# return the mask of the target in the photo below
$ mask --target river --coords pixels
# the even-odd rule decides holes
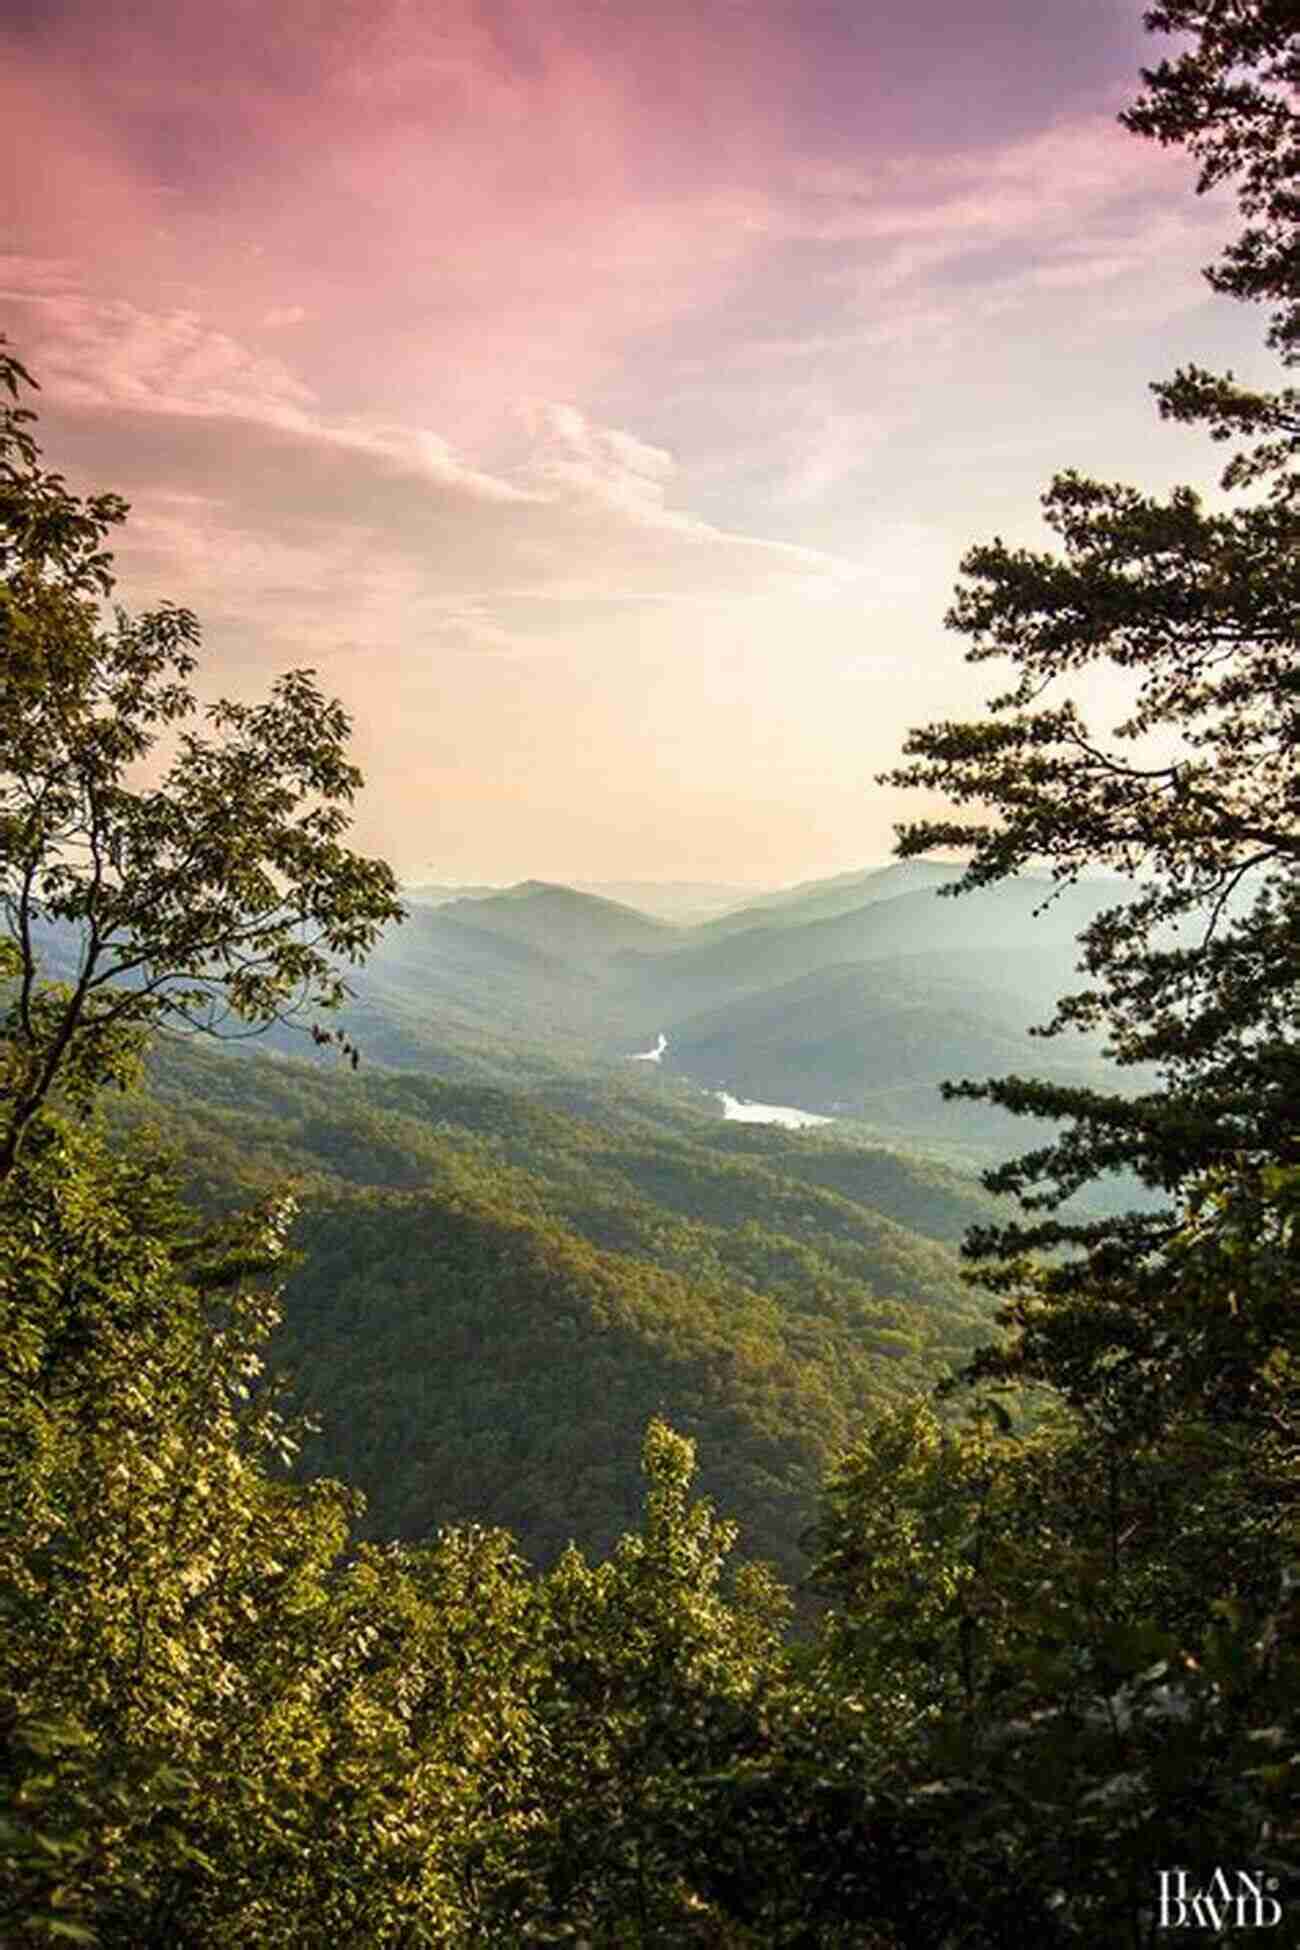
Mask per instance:
[[[732,1121],[776,1124],[792,1130],[830,1124],[833,1118],[794,1107],[766,1104],[738,1098],[723,1089],[706,1089],[706,1094],[713,1096],[721,1103],[725,1119]],[[660,1064],[668,1046],[668,1040],[664,1032],[659,1032],[655,1048],[632,1054],[628,1060]]]

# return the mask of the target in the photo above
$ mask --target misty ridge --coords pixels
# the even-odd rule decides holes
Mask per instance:
[[[402,888],[406,919],[388,925],[363,966],[336,963],[353,993],[337,1020],[373,1064],[464,1081],[523,1087],[569,1074],[626,1076],[636,1055],[660,1045],[655,1083],[693,1089],[716,1108],[718,1093],[833,1118],[859,1136],[921,1147],[964,1169],[984,1168],[1018,1148],[1016,1121],[996,1107],[942,1099],[941,1082],[1028,1073],[1066,1084],[1135,1091],[1156,1085],[1146,1068],[1118,1069],[1105,1058],[1103,1035],[1070,1030],[1046,1040],[1029,1032],[1049,1020],[1058,997],[1081,987],[1078,935],[1098,914],[1133,896],[1134,882],[1100,874],[1063,887],[1031,874],[952,896],[960,865],[909,860],[734,898],[735,887],[705,883],[556,883],[533,879],[510,886],[422,884]],[[328,1063],[297,1028],[274,1024],[256,1041],[261,1053]],[[68,923],[42,923],[37,932],[53,974],[72,969],[77,946]],[[636,892],[646,907],[614,896]]]
[[[1101,1036],[1067,1033],[1046,1041],[1029,1036],[1062,994],[1085,984],[1077,972],[1079,931],[1099,913],[1131,895],[1130,883],[1102,876],[1063,889],[1033,875],[942,899],[961,875],[958,865],[900,862],[772,891],[694,919],[715,890],[662,887],[655,914],[601,892],[529,879],[507,889],[404,888],[407,919],[388,928],[364,968],[345,971],[355,997],[340,1018],[378,1063],[501,1082],[563,1063],[616,1071],[664,1037],[661,1073],[716,1091],[850,1120],[892,1140],[936,1144],[956,1162],[986,1162],[1016,1147],[1012,1120],[996,1109],[941,1100],[941,1081],[1019,1071],[1122,1088],[1126,1078],[1104,1059]],[[270,1039],[288,1053],[296,1039],[282,1031]],[[1127,1076],[1130,1089],[1151,1081],[1141,1071]]]
[[[662,883],[654,914],[604,892],[531,879],[509,887],[402,887],[406,919],[389,925],[363,966],[338,964],[353,994],[338,1022],[379,1065],[503,1083],[568,1065],[613,1070],[664,1035],[663,1072],[748,1098],[849,1117],[895,1138],[921,1137],[986,1157],[1011,1119],[939,1101],[940,1080],[1033,1067],[1066,1080],[1116,1080],[1096,1038],[1071,1033],[1043,1043],[1026,1034],[1080,978],[1076,973],[1079,928],[1132,891],[1124,880],[1096,878],[1062,890],[1031,875],[947,900],[937,897],[962,871],[933,862],[899,863],[789,887],[713,911],[724,888]],[[72,968],[74,929],[46,923],[40,937],[54,972]],[[260,1046],[305,1058],[313,1054],[299,1031],[271,1027]]]

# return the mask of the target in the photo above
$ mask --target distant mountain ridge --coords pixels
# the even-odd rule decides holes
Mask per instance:
[[[488,896],[455,901],[439,909],[441,917],[541,947],[559,960],[580,961],[585,957],[611,955],[625,949],[654,949],[671,944],[679,932],[668,923],[611,900],[556,884],[532,880]]]
[[[786,889],[759,896],[701,926],[700,934],[726,934],[779,923],[798,924],[807,921],[832,918],[867,904],[904,893],[927,890],[952,883],[961,876],[961,866],[927,861],[906,861],[836,875],[828,879],[803,882]]]
[[[665,882],[638,880],[603,882],[584,881],[570,882],[578,891],[611,899],[655,918],[686,926],[701,924],[721,913],[764,897],[768,889],[744,884],[721,882],[669,881]]]
[[[548,883],[533,879],[517,886],[564,885],[576,892],[615,902],[649,917],[683,926],[702,924],[719,915],[766,897],[775,890],[744,883],[676,880],[574,881]],[[476,900],[515,893],[516,885],[433,883],[405,883],[400,890],[403,900],[422,905],[442,905],[458,900]]]
[[[1079,929],[1117,898],[1118,883],[1091,883],[1055,890],[1050,882],[1021,878],[950,899],[939,898],[934,887],[868,899],[846,911],[811,919],[771,917],[735,933],[711,927],[694,930],[671,958],[626,971],[629,994],[639,985],[654,996],[658,1019],[645,1027],[662,1027],[705,1009],[836,966],[903,954],[932,955],[938,964],[958,970],[972,953],[1017,951],[1025,957],[1024,991],[1036,995],[1073,979]]]
[[[898,862],[788,889],[703,925],[679,926],[608,897],[536,879],[438,901],[410,899],[405,922],[387,927],[364,965],[339,965],[355,996],[336,1020],[372,1063],[470,1081],[519,1083],[623,1061],[667,1036],[666,1070],[754,1100],[859,1117],[895,1142],[941,1143],[950,1131],[964,1157],[1003,1134],[1008,1151],[1019,1149],[1022,1132],[1006,1116],[942,1103],[936,1086],[946,1077],[1015,1073],[1066,1075],[1099,1087],[1115,1087],[1097,1044],[1074,1038],[1032,1045],[1024,1035],[1077,980],[1078,933],[1096,913],[1132,891],[1121,881],[1088,880],[1070,888],[1028,876],[943,899],[962,869],[950,863]],[[63,977],[73,969],[74,930],[56,923],[40,931],[49,971]],[[302,1034],[275,1027],[266,1045],[303,1054]]]

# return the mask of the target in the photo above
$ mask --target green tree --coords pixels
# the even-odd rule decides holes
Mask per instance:
[[[1080,991],[1062,999],[1042,1035],[1102,1026],[1117,1064],[1156,1073],[1157,1087],[1111,1094],[1016,1077],[945,1085],[947,1095],[987,1099],[1013,1113],[1062,1121],[1058,1137],[988,1175],[989,1188],[1016,1193],[1027,1211],[1054,1213],[1068,1196],[1111,1170],[1127,1170],[1170,1202],[1107,1220],[1068,1223],[1058,1218],[975,1231],[966,1248],[1003,1290],[1022,1285],[1025,1251],[1068,1245],[1045,1288],[1061,1298],[1115,1279],[1131,1302],[1133,1268],[1145,1266],[1158,1294],[1161,1251],[1178,1227],[1177,1202],[1207,1169],[1255,1170],[1298,1157],[1294,1106],[1300,1099],[1300,767],[1300,515],[1294,459],[1300,428],[1295,392],[1262,395],[1191,367],[1155,389],[1165,415],[1204,423],[1214,438],[1263,437],[1236,453],[1222,480],[1238,499],[1212,512],[1190,487],[1160,498],[1067,472],[1056,477],[1042,504],[1064,554],[990,543],[969,550],[948,624],[971,640],[968,662],[1007,658],[1014,673],[981,722],[943,722],[912,731],[889,782],[942,794],[957,812],[899,827],[902,857],[954,845],[969,853],[957,893],[1046,862],[1058,885],[1103,865],[1132,877],[1133,891],[1083,931]],[[1124,119],[1139,132],[1188,143],[1204,162],[1201,188],[1239,174],[1243,207],[1255,221],[1215,278],[1226,290],[1283,301],[1277,341],[1291,357],[1298,270],[1294,114],[1284,95],[1300,56],[1294,10],[1269,0],[1227,7],[1207,3],[1157,9],[1147,25],[1198,33],[1197,48],[1148,75],[1149,93]],[[1119,703],[1108,731],[1089,721],[1068,692],[1082,672],[1104,673]],[[1270,492],[1243,499],[1241,489],[1266,481]]]
[[[282,1258],[287,1210],[274,1206],[224,1233],[198,1239],[173,1200],[159,1159],[113,1159],[95,1128],[45,1113],[0,1195],[0,1592],[6,1622],[0,1659],[1,1772],[6,1790],[0,1934],[9,1942],[72,1934],[79,1922],[112,1941],[175,1941],[165,1922],[182,1889],[216,1884],[200,1809],[205,1792],[222,1802],[224,1823],[239,1828],[241,1802],[264,1800],[274,1759],[242,1776],[263,1663],[276,1636],[297,1634],[322,1596],[321,1579],[345,1538],[349,1499],[339,1490],[290,1495],[267,1472],[293,1439],[257,1378],[275,1309],[259,1275]]]
[[[391,869],[342,845],[361,774],[345,757],[350,721],[302,669],[281,676],[261,706],[222,700],[205,708],[209,737],[186,727],[199,707],[185,681],[194,671],[198,626],[190,611],[166,605],[133,619],[117,607],[110,623],[102,612],[115,584],[104,538],[127,514],[126,504],[111,493],[80,499],[42,465],[21,388],[36,382],[0,341],[0,909],[6,932],[0,947],[0,1182],[11,1173],[27,1130],[56,1086],[75,1093],[122,1074],[145,1029],[172,1022],[219,1033],[230,1019],[256,1026],[339,1004],[348,993],[337,960],[360,958],[401,910]],[[76,940],[70,979],[58,984],[42,977],[54,923]],[[154,785],[137,782],[160,738],[173,740],[176,752]],[[344,1039],[314,1026],[317,1040]]]
[[[921,1403],[878,1420],[828,1477],[815,1576],[832,1605],[819,1650],[821,1681],[833,1696],[870,1701],[878,1742],[866,1768],[866,1794],[887,1806],[895,1844],[940,1858],[925,1917],[878,1875],[871,1879],[875,1914],[909,1946],[955,1928],[967,1945],[1004,1941],[1010,1921],[998,1903],[1012,1887],[1043,1943],[1113,1942],[1145,1947],[1155,1940],[1154,1870],[1161,1863],[1253,1862],[1294,1900],[1300,1866],[1300,1659],[1294,1634],[1300,1546],[1300,1340],[1293,1309],[1299,1171],[1273,1169],[1261,1187],[1206,1185],[1170,1244],[1165,1272],[1182,1317],[1144,1364],[1117,1363],[1076,1409],[1059,1404],[1031,1435],[985,1421],[947,1428]]]
[[[757,1737],[762,1691],[779,1667],[780,1632],[789,1602],[763,1566],[741,1566],[728,1596],[722,1576],[737,1529],[690,1495],[695,1447],[656,1418],[648,1427],[641,1452],[646,1487],[641,1528],[623,1535],[603,1562],[591,1564],[572,1546],[539,1584],[538,1648],[544,1656],[531,1697],[534,1719],[531,1815],[515,1825],[513,1850],[496,1849],[496,1874],[477,1918],[486,1942],[572,1943],[575,1938],[604,1946],[749,1945],[749,1935],[730,1936],[712,1898],[718,1894],[706,1776]],[[753,1884],[752,1864],[720,1877],[730,1891]]]
[[[282,1420],[263,1363],[276,1323],[290,1209],[279,1201],[201,1234],[174,1197],[167,1164],[141,1143],[115,1156],[94,1124],[44,1113],[0,1197],[0,1941],[17,1947],[62,1940],[130,1950],[241,1950],[244,1945],[463,1945],[500,1941],[474,1923],[537,1813],[534,1698],[545,1663],[546,1629],[535,1585],[505,1534],[465,1525],[418,1549],[346,1545],[360,1499],[337,1484],[285,1480],[296,1431]]]
[[[1296,106],[1300,67],[1294,8],[1288,0],[1171,0],[1143,16],[1149,31],[1194,36],[1194,46],[1142,73],[1148,92],[1119,118],[1129,130],[1167,144],[1184,144],[1200,164],[1199,193],[1235,179],[1241,208],[1251,222],[1206,275],[1214,289],[1240,298],[1275,303],[1269,338],[1290,364],[1300,351],[1300,277],[1296,268],[1300,213],[1294,192],[1300,121]]]

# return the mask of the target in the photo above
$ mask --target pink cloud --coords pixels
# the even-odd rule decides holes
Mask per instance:
[[[55,264],[43,281],[39,265],[28,260],[24,280],[4,293],[24,317],[25,341],[44,388],[71,405],[137,409],[161,413],[238,414],[293,424],[314,398],[310,390],[276,359],[251,351],[224,332],[209,330],[194,311],[149,312],[124,300],[106,300],[69,288],[63,266]]]
[[[57,438],[79,457],[73,479],[125,491],[134,507],[119,550],[128,588],[145,599],[179,594],[235,637],[260,640],[269,659],[289,640],[327,654],[369,641],[393,644],[398,658],[423,640],[451,648],[534,653],[551,629],[554,605],[576,602],[673,603],[815,584],[842,572],[825,553],[734,532],[702,519],[680,500],[673,454],[560,402],[533,402],[523,415],[527,449],[504,474],[478,464],[433,430],[368,415],[331,415],[283,365],[185,313],[163,315],[65,290],[61,272],[41,294],[38,268],[28,264],[10,294]]]
[[[385,768],[383,815],[397,828],[438,781],[513,820],[517,780],[539,778],[530,811],[567,800],[575,766],[607,765],[626,831],[644,824],[636,792],[667,822],[687,776],[695,809],[760,804],[783,765],[793,821],[807,781],[845,812],[871,770],[855,724],[864,673],[889,678],[871,702],[871,737],[892,739],[933,674],[937,623],[961,540],[1011,507],[1032,511],[1065,414],[1090,432],[1139,333],[1201,304],[1219,213],[1193,200],[1185,159],[1133,141],[1108,120],[1137,68],[1137,0],[1080,10],[1077,0],[880,0],[880,5],[531,0],[330,0],[47,2],[0,38],[0,155],[15,187],[0,274],[0,323],[43,382],[50,457],[83,486],[122,488],[135,506],[119,552],[128,604],[172,594],[204,618],[214,686],[315,659],[357,710],[359,741]],[[756,724],[747,774],[717,771],[741,717]]]
[[[299,340],[334,395],[361,387],[467,415],[495,411],[501,393],[572,393],[633,333],[654,332],[726,282],[747,247],[744,181],[777,132],[778,104],[762,73],[775,67],[774,36],[759,25],[736,44],[689,8],[662,11],[653,36],[539,7],[504,32],[475,6],[322,11],[237,4],[217,10],[184,3],[162,14],[100,10],[32,52],[16,44],[7,51],[15,168],[51,140],[51,103],[63,165],[33,189],[25,212],[26,248],[51,254],[68,234],[86,263],[85,209],[99,199],[98,231],[113,242],[114,294],[154,308],[161,279],[179,304],[240,335],[283,327],[285,307],[266,305],[267,286],[292,287]],[[366,345],[359,372],[348,361],[357,343]]]
[[[769,11],[666,3],[653,14],[550,3],[492,9],[463,0],[428,10],[389,0],[361,9],[175,0],[175,5],[52,12],[45,36],[0,47],[16,169],[54,147],[54,167],[27,172],[26,249],[79,262],[97,293],[159,316],[196,314],[208,330],[280,358],[291,325],[296,380],[337,416],[350,411],[437,426],[456,439],[507,442],[517,400],[586,398],[644,347],[658,360],[678,330],[716,320],[715,340],[741,359],[753,337],[736,310],[755,278],[804,319],[785,338],[815,348],[834,317],[887,330],[889,306],[916,317],[915,293],[987,240],[1031,250],[1073,239],[1060,281],[1087,282],[1107,265],[1131,263],[1141,216],[1124,205],[1167,196],[1180,162],[1134,142],[1095,113],[1000,144],[991,128],[977,150],[944,151],[919,124],[912,148],[872,140],[873,110],[907,23],[885,8],[879,34],[853,42],[848,26]],[[815,104],[832,82],[841,43],[860,69],[860,103],[851,121],[819,122]],[[839,264],[802,284],[782,253],[805,242],[840,247]]]

